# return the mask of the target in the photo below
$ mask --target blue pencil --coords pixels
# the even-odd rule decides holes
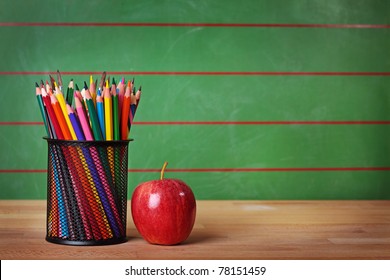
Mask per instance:
[[[96,103],[98,119],[100,128],[104,139],[106,140],[105,137],[106,137],[105,126],[105,121],[104,108],[103,99],[100,93],[100,89],[96,98]]]

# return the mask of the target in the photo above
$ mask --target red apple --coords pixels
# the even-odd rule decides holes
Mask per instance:
[[[145,240],[152,244],[167,245],[172,245],[180,243],[187,239],[191,232],[195,221],[196,213],[196,201],[193,193],[190,187],[180,179],[164,179],[164,173],[167,163],[166,161],[161,171],[161,176],[159,180],[153,180],[139,184],[134,190],[131,201],[131,210],[134,223],[138,231]]]

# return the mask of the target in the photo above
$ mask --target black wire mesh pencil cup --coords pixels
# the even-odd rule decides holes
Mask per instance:
[[[128,147],[131,140],[111,141],[73,141],[45,138],[48,143],[47,197],[47,225],[46,240],[53,243],[72,245],[105,245],[126,242],[127,196],[128,162]]]

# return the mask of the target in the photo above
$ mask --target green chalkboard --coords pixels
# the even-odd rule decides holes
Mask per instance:
[[[45,199],[46,193],[47,143],[42,138],[45,134],[35,96],[35,82],[48,79],[49,74],[61,70],[65,85],[73,78],[80,86],[92,73],[96,79],[103,70],[115,78],[135,78],[136,86],[142,85],[143,95],[131,133],[135,141],[130,144],[129,161],[129,197],[138,183],[156,178],[164,160],[169,162],[166,177],[179,177],[192,186],[197,199],[390,199],[390,23],[390,2],[365,0],[353,1],[334,0],[330,1],[244,1],[181,1],[35,1],[5,0],[0,2],[0,83],[2,87],[0,102],[0,199]]]

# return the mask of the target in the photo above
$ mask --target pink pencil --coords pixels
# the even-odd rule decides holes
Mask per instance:
[[[81,102],[78,96],[76,94],[74,97],[76,110],[84,133],[85,137],[87,141],[94,140],[88,120],[84,110]]]

